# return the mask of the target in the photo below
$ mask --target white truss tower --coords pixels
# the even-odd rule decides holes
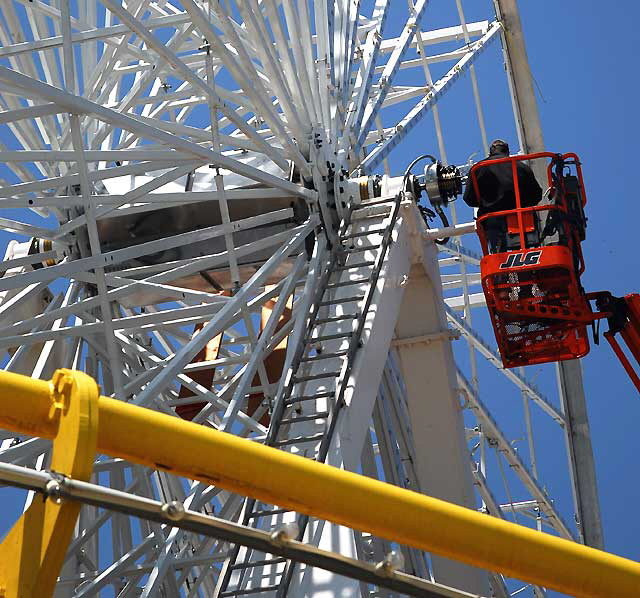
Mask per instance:
[[[554,372],[504,370],[492,342],[479,281],[479,259],[471,211],[450,205],[451,226],[439,231],[425,221],[413,196],[402,193],[404,168],[421,153],[464,166],[472,152],[487,150],[487,135],[511,135],[522,151],[542,149],[542,139],[515,1],[407,0],[2,0],[0,16],[0,240],[7,250],[0,280],[0,348],[6,370],[46,379],[60,366],[82,370],[97,378],[104,394],[338,466],[594,546],[602,544],[589,436],[577,365],[560,369],[561,395],[549,381]],[[396,592],[204,535],[89,506],[84,507],[55,594],[60,597],[398,596]],[[354,531],[118,459],[98,457],[92,482],[161,501],[180,500],[193,509],[269,531],[296,520],[301,539],[312,545],[369,562],[381,562],[393,549],[404,554],[404,571],[437,584],[430,595],[545,595],[544,590]],[[0,460],[39,469],[48,468],[49,442],[0,431]]]

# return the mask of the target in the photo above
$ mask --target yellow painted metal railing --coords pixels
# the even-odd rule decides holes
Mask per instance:
[[[58,371],[57,385],[9,373],[0,373],[0,427],[17,432],[54,439],[54,456],[59,449],[77,451],[86,464],[88,453],[99,452],[225,488],[229,490],[454,559],[576,596],[621,597],[640,597],[640,564],[633,561],[511,523],[462,507],[362,476],[322,464],[206,427],[98,395],[97,387],[89,403],[95,407],[80,410],[88,415],[75,421],[80,428],[97,429],[97,441],[94,446],[91,433],[73,436],[65,422],[65,414],[71,412],[75,401],[87,401],[88,376],[76,372]],[[7,538],[0,548],[0,597],[4,586],[7,598],[14,596],[7,581],[13,575],[1,561]],[[59,390],[61,375],[71,386],[63,401]],[[77,473],[80,477],[88,475],[85,467]],[[60,439],[71,435],[72,441],[64,443]]]

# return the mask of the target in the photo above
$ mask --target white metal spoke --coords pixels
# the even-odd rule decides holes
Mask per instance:
[[[364,172],[374,168],[402,139],[424,115],[427,111],[439,101],[441,97],[466,69],[472,65],[472,61],[486,48],[487,43],[494,39],[501,28],[500,24],[497,22],[492,25],[484,36],[472,44],[466,53],[446,75],[437,81],[416,106],[399,122],[395,133],[367,155],[361,166]]]

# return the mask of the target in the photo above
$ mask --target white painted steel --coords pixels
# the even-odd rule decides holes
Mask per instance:
[[[557,363],[558,386],[564,410],[568,416],[566,437],[576,514],[579,524],[581,542],[602,550],[604,542],[594,460],[587,413],[581,366],[578,359]],[[525,153],[546,151],[533,85],[533,79],[529,64],[516,0],[495,0],[497,14],[508,25],[503,35],[506,68],[510,71],[510,86],[521,147]],[[538,170],[535,176],[544,180],[545,173]]]
[[[399,341],[418,335],[443,335],[428,342],[401,343],[397,348],[400,366],[406,388],[408,408],[414,432],[417,477],[421,491],[439,498],[471,508],[475,508],[475,500],[462,419],[455,379],[455,368],[450,340],[444,334],[448,329],[443,305],[441,285],[436,260],[436,248],[432,242],[426,243],[418,241],[424,228],[424,222],[416,222],[414,226],[413,245],[420,247],[420,252],[412,256],[412,267],[407,284],[399,317],[396,323],[396,336]],[[489,593],[486,577],[479,570],[433,555],[432,560],[433,573],[436,578],[455,582],[457,587],[483,594]],[[414,315],[419,312],[421,316],[417,323]]]
[[[474,221],[459,224],[453,208],[450,226],[424,222],[410,194],[403,198],[397,221],[392,216],[404,166],[423,151],[464,165],[476,142],[456,139],[465,155],[451,149],[451,105],[476,115],[480,145],[486,150],[495,81],[484,83],[482,66],[502,63],[498,44],[514,32],[493,14],[493,2],[357,0],[165,0],[77,0],[5,0],[0,13],[0,239],[7,246],[0,282],[0,348],[3,368],[46,379],[57,367],[75,367],[97,378],[104,393],[174,415],[179,406],[197,405],[194,421],[262,442],[270,440],[269,422],[293,377],[335,374],[334,380],[311,378],[303,393],[328,393],[282,413],[287,451],[314,451],[287,437],[294,417],[311,418],[294,427],[325,438],[327,462],[572,538],[577,531],[563,520],[571,509],[549,495],[541,457],[525,459],[512,445],[521,431],[532,448],[536,431],[583,425],[583,414],[565,413],[557,399],[534,385],[535,374],[504,370],[482,323],[482,295]],[[227,542],[89,506],[83,508],[55,596],[234,596],[224,572],[247,570],[240,589],[261,596],[393,596],[389,591],[306,566],[292,566],[290,586],[281,579],[282,564],[248,565],[257,553],[243,549],[237,557]],[[242,522],[243,497],[114,459],[98,458],[93,483],[156,500],[182,499],[193,511]],[[481,595],[509,596],[520,585],[404,546],[405,571]],[[309,544],[378,563],[394,547],[383,539],[313,520],[304,532]],[[513,91],[514,118],[500,115],[498,126],[517,129],[523,150],[537,113],[520,80],[527,59],[508,52],[506,83]],[[48,443],[0,432],[0,461],[36,468],[47,467]],[[349,353],[298,365],[313,310],[324,323],[324,355]],[[317,414],[330,410],[331,398],[344,381],[344,407],[336,411],[335,433],[328,434]],[[267,360],[283,339],[288,339],[282,376],[273,378]],[[502,381],[517,402],[496,404],[486,393]],[[268,531],[297,517],[291,512],[264,517],[259,528]],[[387,175],[378,181],[384,201],[374,195],[373,178],[360,185],[359,175],[382,169]],[[569,442],[574,478],[583,451]],[[520,428],[513,423],[522,392],[526,408]],[[362,326],[341,317],[355,304]],[[394,226],[388,250],[379,248],[389,226]],[[428,131],[416,145],[410,130]],[[32,250],[31,237],[42,239],[39,253]],[[260,322],[264,305],[272,310],[267,322]],[[358,291],[360,302],[339,303]],[[434,114],[433,133],[423,117]],[[279,320],[292,303],[289,322]],[[357,252],[343,257],[338,245]],[[328,304],[316,306],[325,291]]]

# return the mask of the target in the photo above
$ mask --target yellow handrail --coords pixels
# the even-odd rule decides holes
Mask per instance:
[[[459,506],[259,444],[239,437],[106,397],[99,397],[99,422],[97,450],[102,453],[204,482],[414,547],[576,596],[635,597],[640,596],[640,564],[630,560],[508,522]],[[56,422],[48,417],[50,405],[50,383],[4,372],[0,374],[0,427],[52,439],[57,433]]]

